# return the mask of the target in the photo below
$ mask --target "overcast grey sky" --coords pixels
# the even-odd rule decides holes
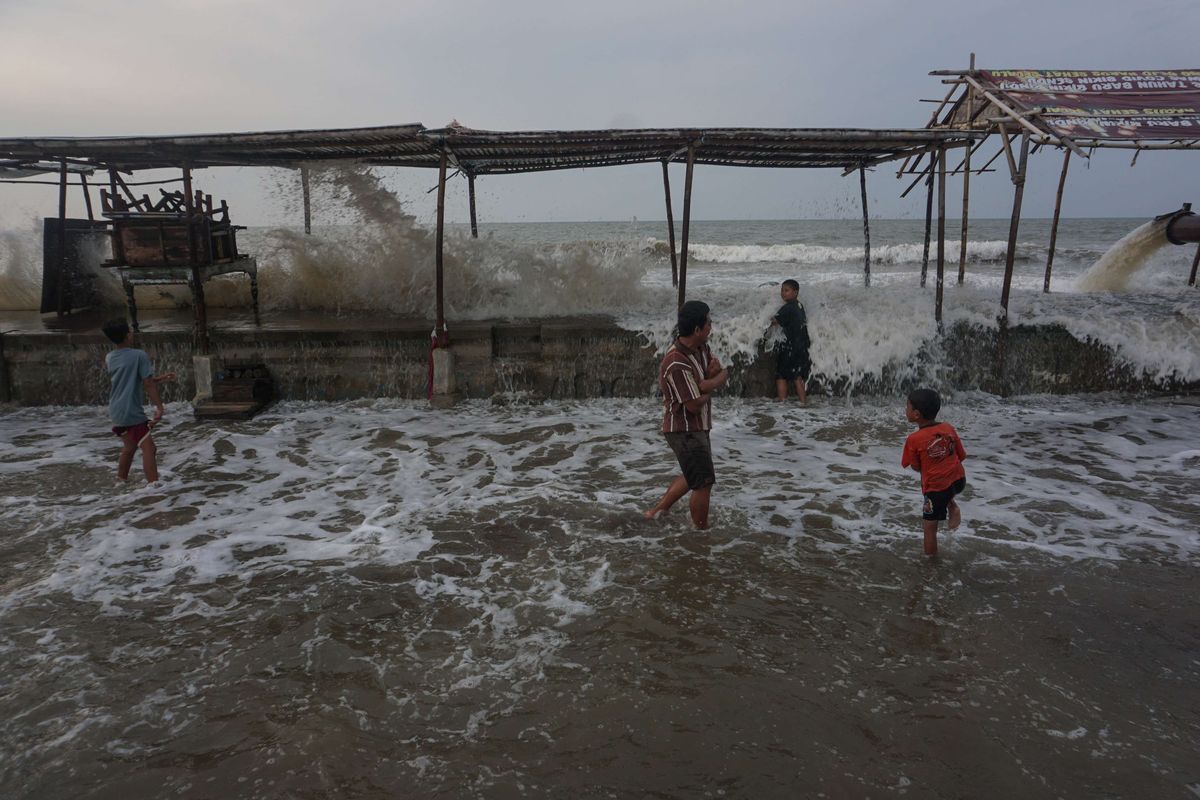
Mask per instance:
[[[610,0],[604,3],[537,2],[242,0],[0,0],[0,137],[167,134],[416,123],[438,128],[454,118],[466,126],[501,130],[673,126],[922,127],[944,87],[928,71],[965,66],[972,50],[980,67],[1091,69],[1199,68],[1200,5],[1193,0],[1140,2],[1020,0],[1003,4],[869,0],[839,3]],[[478,179],[482,221],[662,219],[661,168],[643,166]],[[699,168],[692,212],[697,219],[857,217],[858,181],[833,171]],[[1200,198],[1200,153],[1142,153],[1131,170],[1131,152],[1110,151],[1073,165],[1064,206],[1066,216],[1153,216]],[[224,169],[198,172],[198,185],[230,201],[239,223],[295,223],[270,190],[279,181],[262,170]],[[880,217],[923,216],[921,192],[898,199],[906,184],[884,166],[870,175],[871,214]],[[0,186],[0,225],[14,227],[55,211],[55,189]],[[1024,214],[1049,217],[1062,156],[1049,151],[1033,158]],[[972,181],[973,215],[1008,217],[1012,186],[1003,170]],[[389,170],[389,181],[423,220],[433,216],[433,172]],[[450,220],[466,218],[465,186],[456,180],[447,203]],[[674,168],[677,213],[682,195],[682,168]]]

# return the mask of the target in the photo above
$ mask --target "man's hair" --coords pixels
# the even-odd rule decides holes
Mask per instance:
[[[941,406],[941,400],[939,395],[935,390],[922,388],[912,391],[907,398],[912,407],[926,420],[935,420]]]
[[[791,279],[787,279],[782,282],[783,286],[790,288],[797,292],[799,291],[799,284],[797,280]]]
[[[130,332],[129,324],[123,319],[114,319],[105,323],[102,327],[103,333],[115,344],[122,344]]]
[[[678,310],[678,326],[679,336],[684,337],[690,336],[698,329],[703,328],[708,318],[710,309],[708,305],[701,301],[687,301]]]

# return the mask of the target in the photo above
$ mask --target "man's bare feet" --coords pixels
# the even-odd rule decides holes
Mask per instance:
[[[948,508],[947,530],[955,530],[961,524],[961,511],[956,502],[951,501]]]
[[[648,520],[654,520],[659,518],[664,512],[656,506],[644,512],[644,517]]]

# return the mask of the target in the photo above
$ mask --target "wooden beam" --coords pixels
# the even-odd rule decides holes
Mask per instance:
[[[474,173],[467,173],[468,184],[469,206],[471,233],[472,238],[478,238],[478,232],[476,208],[475,179]]]
[[[696,147],[694,143],[689,145],[686,171],[685,176],[685,187],[682,226],[678,294],[678,302],[681,307],[686,300],[686,284],[691,200]]]
[[[679,273],[676,249],[675,235],[669,176],[668,161],[663,160],[662,165],[668,234],[672,277],[672,285],[677,287],[679,283]]]
[[[83,194],[87,213],[89,221],[95,222],[94,211],[86,176],[83,172],[79,173],[81,189]]]
[[[195,216],[195,201],[190,167],[184,166],[183,171],[183,188],[187,225],[189,256],[189,264],[192,278],[191,285],[193,300],[194,324],[194,345],[199,355],[209,355],[210,346],[205,295],[197,261],[197,250]]]
[[[1200,245],[1198,245],[1197,250],[1192,263],[1188,285],[1193,287],[1196,285],[1197,271],[1200,266]]]
[[[871,277],[869,216],[868,199],[866,185],[865,165],[859,169],[864,232],[865,247],[864,254],[864,286],[869,287]]]
[[[938,156],[939,173],[938,188],[938,221],[937,244],[937,275],[935,305],[935,319],[940,330],[942,325],[945,263],[946,177],[946,154],[944,148],[940,148]]]
[[[931,172],[927,178],[927,197],[925,221],[923,254],[920,283],[921,288],[926,287],[931,237],[932,214],[934,191],[934,176]]]
[[[1002,314],[1002,320],[1007,324],[1008,309],[1015,257],[1015,249],[1019,226],[1030,140],[1029,134],[1024,134],[1022,138],[1022,143],[1019,168],[1015,180],[1014,200],[1007,245],[1005,271],[1001,298]]]
[[[968,149],[964,161],[962,205],[961,220],[960,247],[957,283],[960,286],[964,284],[966,259],[967,255],[968,239],[969,199],[971,149]],[[972,64],[974,59],[974,54],[972,54]]]
[[[59,226],[57,232],[58,258],[58,268],[56,284],[57,294],[57,301],[56,312],[58,317],[62,317],[70,308],[66,295],[69,286],[66,280],[67,265],[65,229],[67,194],[67,178],[68,170],[66,161],[61,159],[60,164],[58,213]]]
[[[1057,230],[1059,225],[1061,206],[1065,183],[1067,177],[1071,154],[1071,150],[1064,148],[1064,158],[1056,195],[1056,200],[1052,222],[1048,254],[1044,277],[1043,293],[1050,293],[1052,266],[1056,249]]]
[[[436,310],[435,337],[439,346],[444,346],[446,337],[446,327],[444,311],[444,275],[443,271],[444,263],[443,259],[444,247],[444,216],[447,161],[447,153],[443,148],[440,153],[439,168],[439,177],[436,212],[436,248],[435,257],[436,279]]]
[[[308,166],[305,164],[300,166],[303,204],[303,208],[304,230],[305,234],[311,234],[311,212],[310,189],[310,179]]]

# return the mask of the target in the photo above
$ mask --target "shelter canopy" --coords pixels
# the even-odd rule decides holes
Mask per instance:
[[[948,108],[940,118],[935,112],[930,129],[985,130],[995,131],[1002,125],[1039,136],[1039,142],[1070,147],[1120,147],[1166,149],[1189,149],[1200,145],[1200,70],[1058,70],[998,69],[994,70],[937,71],[931,74],[957,76],[958,97],[953,89],[947,99]]]
[[[0,160],[14,168],[30,162],[65,159],[74,164],[128,170],[186,166],[194,168],[217,166],[295,167],[307,162],[346,160],[373,165],[438,168],[443,149],[452,165],[471,175],[505,174],[665,161],[686,162],[691,146],[695,163],[744,167],[829,168],[851,169],[902,158],[942,145],[963,146],[975,133],[954,130],[795,129],[767,128],[699,128],[560,131],[485,131],[455,125],[437,130],[413,124],[368,128],[167,136],[0,139]]]

